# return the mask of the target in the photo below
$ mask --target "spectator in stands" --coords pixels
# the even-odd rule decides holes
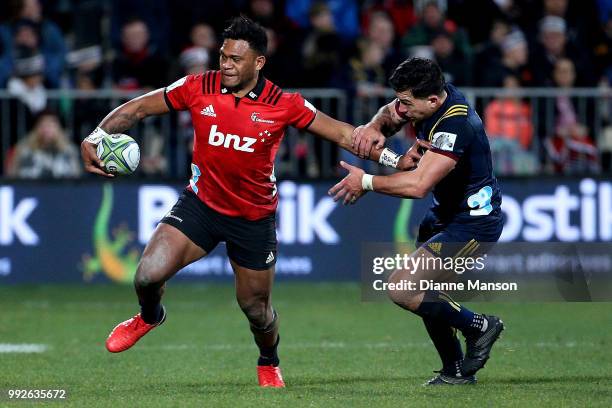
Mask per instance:
[[[346,59],[346,48],[336,29],[331,11],[325,3],[315,3],[310,11],[310,19],[313,29],[305,39],[302,53],[304,74],[302,79],[304,87],[333,87],[348,88],[347,68],[344,63]]]
[[[455,45],[453,35],[444,30],[439,32],[433,37],[431,45],[434,58],[440,67],[447,81],[452,83],[457,86],[466,86],[471,85],[471,79],[472,69],[470,59],[462,53],[455,49]]]
[[[385,90],[387,81],[387,77],[383,67],[384,51],[378,44],[368,40],[363,40],[360,44],[358,56],[350,59],[351,73],[351,78],[356,88],[356,92],[357,96],[382,96]]]
[[[71,31],[69,35],[72,39],[71,43],[72,47],[66,56],[66,61],[69,68],[77,68],[82,71],[102,70],[103,54],[103,44],[107,35],[105,28],[104,30],[105,19],[101,18],[104,14],[106,0],[89,0],[85,1],[75,0],[69,0],[62,3],[62,8],[66,19],[71,22]]]
[[[368,28],[366,32],[366,39],[380,48],[383,54],[382,66],[387,78],[391,75],[393,71],[403,60],[401,55],[395,45],[395,33],[393,23],[389,15],[384,12],[375,12],[370,15]]]
[[[264,76],[282,88],[291,87],[300,87],[304,86],[304,80],[301,74],[301,68],[300,64],[295,62],[301,60],[301,55],[298,48],[291,50],[286,48],[288,44],[283,45],[281,42],[282,35],[280,35],[274,30],[270,28],[265,28],[268,40],[267,56],[266,54],[267,61],[263,70]],[[291,66],[291,70],[286,68]]]
[[[168,64],[164,58],[153,50],[149,48],[149,33],[147,25],[141,19],[134,19],[126,23],[122,30],[122,51],[113,62],[112,67],[113,84],[117,87],[125,90],[150,89],[161,87],[167,84],[169,78],[167,78]]]
[[[521,14],[524,1],[518,0],[452,0],[447,2],[448,4],[447,16],[452,20],[458,22],[464,29],[469,37],[470,43],[476,47],[480,47],[490,39],[490,34],[493,29],[493,25],[499,21],[503,21],[510,26],[515,25],[520,25],[518,20]]]
[[[599,22],[598,10],[595,1],[580,1],[558,0],[543,0],[541,13],[537,16],[538,18],[531,22],[531,26],[534,33],[538,32],[539,21],[546,16],[552,16],[562,18],[566,23],[566,33],[568,40],[576,44],[579,44],[587,49],[591,49],[598,34]],[[537,11],[537,6],[533,8]]]
[[[59,119],[55,113],[48,111],[44,111],[38,116],[33,129],[16,147],[8,164],[7,174],[12,177],[23,178],[71,178],[78,177],[81,173],[81,168],[79,152],[76,146],[70,143],[61,126]]]
[[[594,61],[596,68],[597,77],[606,81],[608,85],[612,84],[612,11],[602,26],[601,35],[597,40],[593,49]]]
[[[529,85],[532,80],[532,75],[527,66],[528,58],[528,47],[527,42],[522,32],[516,29],[505,36],[501,44],[502,56],[500,60],[491,60],[489,66],[481,72],[481,76],[477,78],[480,85],[492,87],[501,87],[505,78],[510,75],[519,78],[521,85]]]
[[[301,53],[305,32],[299,29],[284,13],[284,9],[277,6],[273,0],[249,0],[246,14],[254,20],[265,27],[268,38],[268,61],[264,69],[264,75],[281,87],[303,87],[302,78],[300,74],[302,54]],[[287,66],[293,66],[289,71]]]
[[[73,119],[73,140],[80,142],[84,135],[88,134],[92,128],[96,127],[102,117],[106,116],[109,110],[112,109],[110,101],[106,99],[79,97],[75,97],[72,108],[74,112]],[[84,91],[93,93],[101,88],[104,80],[104,73],[100,67],[90,69],[91,64],[95,61],[85,62],[81,65],[76,67],[73,73],[73,80],[75,89],[79,91]]]
[[[429,2],[424,6],[420,17],[420,21],[406,33],[402,40],[402,50],[407,54],[413,54],[411,48],[418,46],[427,46],[431,44],[433,39],[439,32],[444,31],[452,34],[455,49],[463,55],[467,57],[471,57],[472,51],[471,46],[464,30],[458,27],[456,23],[446,18],[437,2]]]
[[[487,134],[491,139],[500,138],[515,141],[522,149],[527,150],[531,147],[534,130],[531,115],[531,110],[529,104],[523,101],[516,95],[509,95],[494,99],[488,104],[485,110],[485,126]],[[515,76],[509,75],[503,81],[504,88],[514,91],[520,89],[520,82]]]
[[[199,47],[190,47],[182,52],[179,57],[179,61],[185,75],[194,75],[203,73],[208,70],[209,62],[209,56],[208,52],[205,48]]]
[[[111,13],[110,20],[110,38],[113,49],[119,53],[123,52],[125,47],[124,38],[124,30],[127,25],[137,19],[143,22],[147,29],[147,44],[151,51],[159,54],[163,56],[167,56],[169,49],[169,41],[174,32],[177,28],[173,27],[171,32],[170,27],[171,20],[169,17],[181,2],[180,0],[166,1],[136,0],[106,0],[104,1],[111,4],[110,9]],[[185,14],[181,21],[185,21],[194,14],[192,9],[192,14]],[[211,3],[211,0],[198,2],[205,4]]]
[[[364,19],[365,27],[369,27],[371,23],[371,18],[376,14],[383,13],[391,19],[395,32],[395,36],[399,38],[403,37],[408,30],[417,22],[417,18],[414,8],[413,0],[374,0],[366,3],[362,12]],[[361,31],[367,32],[366,28]]]
[[[186,48],[195,47],[200,47],[206,50],[209,56],[209,64],[211,67],[218,68],[218,61],[219,57],[218,48],[218,44],[216,34],[212,26],[206,23],[197,23],[191,28],[190,35],[190,45]]]
[[[493,157],[493,165],[496,173],[502,175],[524,175],[535,174],[539,167],[537,156],[532,148],[532,142],[534,131],[530,106],[514,93],[494,99],[488,104],[485,110],[485,128],[490,139],[491,150]],[[511,92],[520,89],[520,83],[517,77],[509,75],[503,81],[504,88]]]
[[[330,12],[333,26],[337,28],[337,32],[345,41],[353,40],[360,34],[360,30],[358,18],[359,8],[356,0],[286,0],[285,5],[285,11],[287,16],[296,24],[303,29],[309,28],[309,23],[312,24],[312,9],[315,7],[319,8],[324,4]]]
[[[565,20],[563,18],[555,16],[547,16],[542,19],[540,23],[540,29],[539,42],[534,48],[531,59],[531,65],[534,76],[535,84],[541,86],[554,86],[553,69],[556,62],[562,58],[566,58],[571,59],[574,64],[578,69],[578,74],[576,82],[577,86],[592,86],[596,84],[597,80],[594,75],[591,64],[583,48],[568,39],[566,31],[567,27]]]
[[[545,144],[546,151],[553,171],[559,174],[599,173],[599,153],[595,144],[588,134],[588,127],[580,122],[572,100],[569,96],[562,94],[555,99],[555,113],[554,134],[546,139]],[[554,67],[554,80],[559,89],[571,89],[574,85],[576,76],[574,63],[569,59],[561,58],[556,63]]]
[[[47,105],[47,92],[44,83],[45,62],[44,58],[36,48],[20,47],[15,52],[15,56],[13,76],[8,80],[7,87],[8,92],[16,97],[27,109],[27,115],[26,122],[31,117],[45,109]]]
[[[477,79],[473,82],[480,85],[483,81],[479,78],[484,78],[490,66],[496,65],[502,58],[502,47],[503,41],[511,31],[511,25],[504,20],[501,19],[493,21],[488,41],[478,46],[475,50],[473,69],[473,78]]]
[[[17,0],[15,6],[16,13],[10,23],[0,24],[0,87],[4,86],[13,69],[15,61],[15,48],[24,45],[32,48],[32,44],[23,44],[23,37],[29,35],[23,33],[24,27],[28,27],[35,32],[37,39],[37,45],[45,61],[44,79],[48,87],[55,88],[59,86],[63,68],[66,50],[64,38],[59,28],[55,23],[43,18],[41,6],[39,0]]]

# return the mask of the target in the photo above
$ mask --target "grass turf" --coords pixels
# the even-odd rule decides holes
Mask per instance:
[[[247,324],[234,300],[233,287],[229,285],[169,285],[165,299],[169,314],[166,323],[146,336],[132,349],[116,355],[106,352],[103,343],[114,325],[136,313],[136,302],[130,287],[106,286],[21,286],[0,288],[0,343],[32,343],[48,345],[49,349],[41,353],[0,353],[0,406],[47,405],[42,403],[7,400],[7,389],[67,389],[68,397],[64,403],[46,403],[53,406],[145,406],[149,407],[192,406],[308,406],[312,407],[387,406],[611,406],[612,402],[612,316],[610,303],[473,304],[474,310],[501,315],[507,327],[486,368],[479,373],[479,384],[474,387],[421,387],[440,363],[419,319],[390,304],[361,302],[359,288],[353,284],[312,284],[283,283],[275,285],[274,302],[281,319],[280,355],[287,389],[259,389],[256,385],[255,365],[257,354]]]

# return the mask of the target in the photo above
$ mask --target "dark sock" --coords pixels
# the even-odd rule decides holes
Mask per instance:
[[[423,318],[423,322],[432,341],[437,350],[443,365],[442,371],[446,374],[453,375],[460,374],[461,362],[463,359],[463,354],[460,342],[456,335],[456,330],[444,322],[429,318]]]
[[[160,322],[163,317],[163,309],[162,304],[158,302],[154,304],[144,303],[144,301],[141,305],[141,316],[145,323],[150,324],[156,324]]]
[[[449,296],[442,292],[433,290],[429,290],[425,292],[424,298],[420,306],[414,313],[422,317],[442,321],[455,328],[461,330],[463,334],[468,334],[480,332],[486,330],[487,321],[482,315],[473,312],[463,306],[452,300]]]
[[[271,347],[259,347],[260,353],[260,357],[259,355],[257,366],[272,366],[277,367],[279,364],[279,359],[277,353],[277,348],[280,341],[280,335],[278,335],[275,344]]]

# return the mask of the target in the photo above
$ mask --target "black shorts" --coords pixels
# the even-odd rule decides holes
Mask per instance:
[[[504,223],[499,209],[499,215],[494,214],[486,219],[475,222],[467,223],[462,223],[456,222],[448,224],[442,222],[430,211],[426,214],[419,227],[419,231],[417,239],[417,247],[423,247],[435,256],[444,258],[451,257],[476,257],[481,256],[490,251],[501,235]]]
[[[276,263],[277,249],[275,214],[259,220],[253,221],[237,217],[232,217],[221,214],[207,206],[192,191],[185,189],[171,210],[160,222],[173,226],[185,234],[189,239],[209,253],[222,241],[226,242],[227,254],[230,259],[240,266],[256,270],[267,270]]]

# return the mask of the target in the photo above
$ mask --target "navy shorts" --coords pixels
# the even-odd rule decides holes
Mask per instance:
[[[481,219],[464,222],[456,221],[448,223],[442,222],[432,211],[428,212],[420,224],[417,240],[417,247],[423,247],[434,255],[444,258],[451,257],[476,257],[485,254],[498,241],[503,229],[503,218],[498,208],[497,213],[493,213]]]
[[[259,220],[253,221],[237,217],[232,217],[221,214],[205,205],[192,191],[185,189],[172,209],[160,222],[170,225],[180,230],[193,242],[209,253],[216,247],[219,242],[226,242],[227,256],[239,266],[256,270],[266,270],[275,265],[277,254],[277,244],[275,214]]]

